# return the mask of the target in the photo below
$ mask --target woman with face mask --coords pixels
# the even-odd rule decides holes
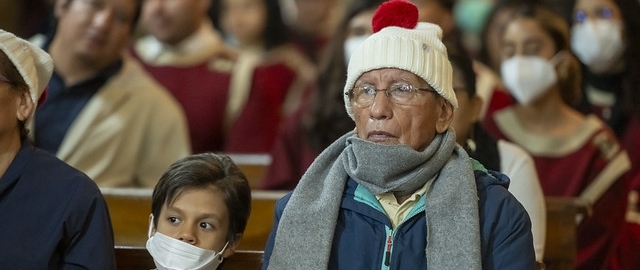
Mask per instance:
[[[328,45],[328,49],[325,60],[321,65],[321,71],[313,93],[283,125],[280,130],[273,150],[271,151],[272,163],[263,182],[262,187],[266,189],[279,190],[290,190],[295,187],[303,174],[320,152],[338,138],[348,131],[354,129],[354,124],[344,109],[343,96],[343,90],[347,72],[347,64],[351,55],[372,32],[371,20],[376,8],[385,0],[361,0],[352,2],[346,8],[344,17],[335,31],[332,39]]]
[[[612,131],[594,115],[583,116],[569,105],[576,99],[577,77],[572,75],[577,67],[569,50],[569,28],[561,16],[544,7],[526,5],[519,8],[508,21],[501,35],[502,45],[501,75],[506,87],[518,103],[501,110],[486,119],[486,129],[498,139],[504,139],[518,144],[530,153],[534,160],[542,188],[545,196],[577,196],[588,202],[592,208],[591,214],[580,218],[577,230],[577,248],[576,269],[602,269],[623,221],[625,199],[622,195],[625,188],[626,173],[630,167],[630,162],[626,153],[619,145]]]
[[[640,18],[640,5],[638,1],[616,0],[576,0],[572,10],[571,47],[583,66],[583,95],[578,107],[581,112],[596,114],[612,128],[621,141],[622,146],[627,150],[632,163],[631,174],[637,176],[629,184],[630,198],[635,198],[640,190],[640,141],[638,137],[640,133]],[[640,260],[637,255],[640,251],[640,224],[628,218],[621,233],[621,244],[614,257],[612,269],[640,269]],[[629,215],[638,215],[638,200],[629,200]]]
[[[640,131],[640,21],[637,16],[640,12],[640,3],[636,1],[614,0],[577,0],[573,6],[571,34],[571,48],[582,64],[583,78],[582,98],[578,106],[579,110],[585,114],[592,113],[598,116],[609,125],[620,139],[623,145],[628,151],[633,164],[640,164],[640,141],[636,138]],[[640,172],[640,166],[636,165],[632,170],[636,172]]]

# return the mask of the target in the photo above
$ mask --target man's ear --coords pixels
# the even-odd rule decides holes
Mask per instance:
[[[436,132],[439,133],[443,133],[448,129],[452,122],[453,121],[454,111],[453,105],[443,98],[440,98],[440,108],[438,111],[438,118],[436,124]]]
[[[239,233],[235,235],[233,241],[229,242],[227,246],[222,255],[224,257],[222,258],[227,258],[233,255],[237,249],[242,239],[243,235],[242,233]]]
[[[17,108],[16,115],[18,120],[23,122],[27,120],[32,113],[35,107],[34,103],[31,99],[30,93],[27,91],[25,91],[20,94],[19,100],[18,98],[17,103]]]

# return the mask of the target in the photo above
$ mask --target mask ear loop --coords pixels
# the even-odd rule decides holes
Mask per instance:
[[[151,238],[152,236],[152,232],[154,225],[154,215],[152,214],[150,214],[150,221],[148,231],[148,238]]]
[[[224,259],[223,254],[225,250],[229,243],[228,241],[227,241],[224,246],[222,250],[218,253],[217,254],[217,255],[219,259],[219,263],[223,263],[222,262]]]
[[[549,61],[550,64],[555,67],[564,59],[566,52],[565,50],[561,50],[552,57]]]

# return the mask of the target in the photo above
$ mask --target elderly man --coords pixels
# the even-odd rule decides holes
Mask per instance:
[[[46,152],[31,146],[26,136],[27,132],[25,124],[33,113],[37,101],[50,78],[53,68],[53,62],[47,53],[10,33],[0,30],[0,219],[4,220],[0,225],[0,264],[3,269],[115,269],[113,234],[107,208],[99,189],[89,177]]]
[[[55,68],[44,102],[36,109],[34,136],[35,145],[57,155],[62,160],[87,174],[102,187],[127,186],[153,187],[165,170],[174,162],[190,153],[190,147],[185,117],[178,103],[133,60],[122,55],[130,39],[139,13],[142,0],[60,0],[55,2],[56,32],[46,40],[43,47],[50,53],[55,63]]]
[[[479,163],[472,161],[460,146],[456,145],[454,132],[450,127],[457,102],[452,86],[452,72],[439,27],[428,23],[417,23],[417,10],[414,5],[402,0],[384,3],[373,17],[374,33],[354,53],[349,62],[347,80],[344,88],[346,109],[355,122],[356,130],[343,136],[325,150],[312,164],[294,191],[279,201],[276,208],[276,222],[265,249],[264,269],[535,269],[535,261],[529,217],[519,202],[507,191],[508,179],[503,175],[485,170]],[[393,14],[402,14],[401,18],[395,18]]]

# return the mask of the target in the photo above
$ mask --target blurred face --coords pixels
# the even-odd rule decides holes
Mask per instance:
[[[207,250],[213,250],[220,252],[225,245],[227,234],[229,230],[229,213],[223,199],[224,195],[219,189],[213,186],[207,187],[209,188],[185,190],[175,199],[172,205],[165,204],[160,211],[160,216],[156,217],[157,221],[157,227],[151,233],[159,232],[163,234]],[[233,254],[234,249],[231,242],[225,250],[223,257],[227,257]]]
[[[335,5],[334,0],[296,0],[294,1],[297,11],[297,17],[296,22],[294,26],[305,31],[312,31],[317,28],[321,25],[327,20],[332,9]]]
[[[0,74],[0,143],[4,143],[9,142],[6,140],[15,136],[19,139],[20,130],[18,125],[18,121],[25,121],[30,114],[33,107],[32,102],[31,104],[29,93],[16,91],[7,79]]]
[[[121,54],[130,38],[132,30],[132,23],[135,15],[136,7],[135,1],[127,0],[69,0],[58,0],[56,4],[56,16],[58,20],[57,32],[52,44],[64,50],[70,50],[74,58],[89,65],[101,68],[114,62],[121,58]]]
[[[594,20],[598,19],[611,20],[616,21],[623,25],[622,20],[622,16],[618,7],[612,0],[577,0],[574,5],[573,16],[574,23],[583,23],[587,20]]]
[[[18,122],[16,119],[16,114],[19,97],[16,91],[14,91],[9,83],[5,82],[0,77],[0,139],[4,139],[5,136],[12,133],[18,133]]]
[[[346,39],[354,37],[358,37],[367,36],[371,35],[373,32],[371,23],[375,10],[369,10],[360,13],[354,17],[350,20],[348,26]]]
[[[503,35],[501,52],[503,61],[508,59],[516,55],[525,56],[537,56],[549,60],[556,54],[556,49],[552,39],[534,19],[524,18],[519,18],[512,21],[507,24]]]
[[[418,151],[424,150],[431,142],[437,133],[441,133],[447,130],[452,120],[453,110],[452,106],[435,92],[418,91],[410,105],[403,105],[392,102],[381,90],[376,95],[372,104],[368,106],[359,106],[352,101],[356,130],[359,138],[381,144],[392,145],[402,144],[409,146]],[[430,86],[422,79],[408,71],[390,68],[367,71],[355,82],[354,87],[361,87],[368,84],[378,89],[387,89],[391,84],[406,83],[416,87],[425,88]]]
[[[467,140],[470,136],[470,132],[474,123],[478,121],[481,107],[483,101],[477,96],[469,96],[464,81],[462,72],[453,65],[453,86],[458,102],[458,109],[455,111],[452,125],[456,132],[457,142],[461,145],[465,145]]]
[[[513,8],[503,8],[494,14],[493,19],[487,27],[486,40],[486,44],[490,63],[489,64],[492,69],[498,71],[500,70],[501,56],[501,35],[504,28],[514,10]]]
[[[206,17],[206,12],[209,8],[210,4],[210,0],[144,0],[142,12],[142,19],[144,26],[148,33],[152,35],[162,42],[173,45],[177,44],[195,32],[200,26]]]
[[[448,33],[453,26],[453,16],[449,10],[448,10],[435,0],[411,0],[418,8],[420,22],[428,22],[433,23],[438,25],[442,28],[444,33]]]
[[[221,22],[225,32],[234,37],[239,42],[241,46],[253,46],[260,45],[264,29],[267,19],[267,14],[264,0],[219,0],[223,2],[221,16]]]

